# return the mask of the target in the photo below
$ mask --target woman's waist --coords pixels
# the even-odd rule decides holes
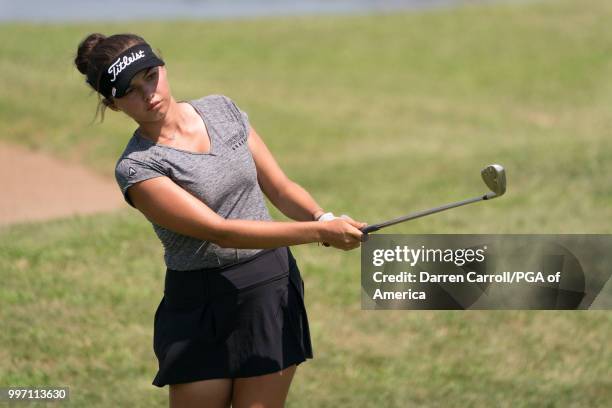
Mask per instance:
[[[175,270],[167,268],[165,277],[164,296],[171,301],[185,301],[210,299],[214,297],[237,293],[265,283],[279,279],[289,275],[289,255],[287,246],[278,248],[262,250],[254,255],[231,264],[212,268],[203,268],[191,270]]]
[[[258,249],[223,248],[209,241],[200,241],[194,240],[187,242],[180,242],[164,243],[164,259],[166,268],[171,270],[182,271],[193,271],[205,269],[212,269],[229,266],[249,259],[266,250]]]

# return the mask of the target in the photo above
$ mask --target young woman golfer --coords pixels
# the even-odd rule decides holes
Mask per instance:
[[[145,215],[164,246],[166,270],[164,295],[155,313],[153,347],[160,366],[152,384],[162,387],[168,383],[170,407],[283,407],[296,366],[313,356],[307,315],[304,304],[304,283],[289,246],[319,241],[345,251],[359,247],[362,233],[359,229],[366,225],[347,216],[337,218],[321,209],[309,193],[286,177],[260,137],[249,123],[248,117],[228,96],[212,94],[195,100],[176,102],[171,93],[164,61],[157,57],[143,38],[133,34],[104,35],[95,33],[88,36],[79,44],[75,64],[107,108],[125,113],[139,124],[116,164],[116,179],[127,202]],[[264,203],[263,193],[282,213],[299,222],[273,222]]]

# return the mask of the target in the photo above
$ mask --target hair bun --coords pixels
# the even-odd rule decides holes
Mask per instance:
[[[107,38],[105,35],[98,33],[93,33],[88,36],[79,44],[77,54],[75,58],[74,62],[77,68],[82,74],[87,75],[89,63],[89,57],[92,51],[99,43],[103,41]]]

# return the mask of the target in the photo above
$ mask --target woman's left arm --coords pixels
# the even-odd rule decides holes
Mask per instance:
[[[264,193],[273,204],[286,216],[297,221],[309,221],[316,220],[319,216],[325,212],[317,203],[307,191],[298,184],[289,179],[282,170],[263,141],[251,125],[249,133],[248,145],[256,165],[258,181],[261,188]]]

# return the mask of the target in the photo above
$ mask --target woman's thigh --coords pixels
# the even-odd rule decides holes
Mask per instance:
[[[198,407],[225,408],[230,406],[232,391],[232,379],[212,379],[180,384],[173,384],[169,385],[169,404],[170,408],[193,408]]]
[[[260,376],[241,378],[234,378],[232,397],[232,408],[278,408],[283,407],[286,398],[288,394],[289,388],[297,367],[295,364],[285,369],[277,372]]]

